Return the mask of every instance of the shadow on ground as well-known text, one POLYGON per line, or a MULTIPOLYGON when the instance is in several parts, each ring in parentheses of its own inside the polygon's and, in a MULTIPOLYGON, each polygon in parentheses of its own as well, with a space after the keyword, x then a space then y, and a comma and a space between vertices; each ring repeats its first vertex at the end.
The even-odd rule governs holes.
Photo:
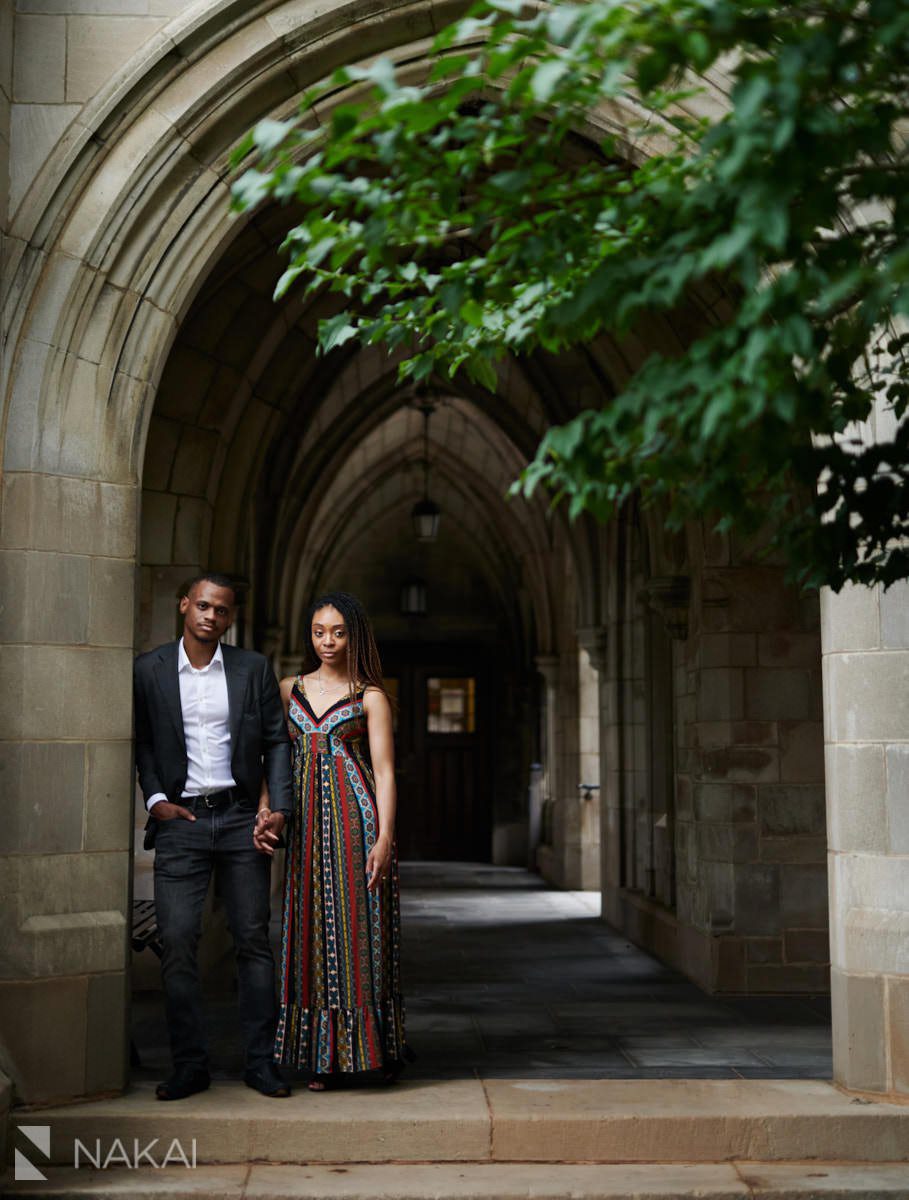
MULTIPOLYGON (((825 997, 713 997, 631 944, 599 919, 598 893, 556 891, 527 871, 475 864, 417 863, 402 865, 403 956, 409 1039, 419 1058, 407 1071, 408 1078, 681 1078, 829 1079, 832 1073, 829 999, 825 997)), ((134 1068, 134 1079, 160 1079, 170 1068, 161 995, 148 993, 133 997, 133 1041, 142 1065, 134 1068)), ((235 992, 229 985, 208 999, 213 1076, 236 1077, 242 1070, 235 992)))

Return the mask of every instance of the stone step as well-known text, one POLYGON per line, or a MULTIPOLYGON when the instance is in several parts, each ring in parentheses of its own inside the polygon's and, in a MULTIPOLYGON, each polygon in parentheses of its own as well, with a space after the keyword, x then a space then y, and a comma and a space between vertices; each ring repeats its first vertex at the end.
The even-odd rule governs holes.
POLYGON ((812 1163, 638 1164, 400 1164, 335 1166, 319 1165, 240 1165, 209 1167, 95 1171, 48 1167, 46 1182, 9 1183, 3 1195, 39 1197, 43 1200, 74 1200, 81 1197, 97 1200, 222 1200, 850 1200, 909 1200, 909 1167, 905 1164, 812 1163))
POLYGON ((11 1114, 8 1153, 29 1148, 17 1125, 47 1126, 50 1154, 45 1161, 72 1168, 78 1140, 83 1168, 91 1154, 99 1164, 124 1165, 152 1141, 154 1162, 161 1162, 174 1144, 199 1165, 242 1163, 525 1162, 678 1163, 809 1161, 909 1162, 909 1105, 864 1101, 844 1094, 827 1082, 796 1080, 462 1080, 412 1080, 388 1089, 353 1089, 314 1094, 298 1088, 289 1100, 268 1099, 237 1083, 216 1083, 211 1090, 179 1102, 159 1103, 149 1083, 111 1099, 11 1114))

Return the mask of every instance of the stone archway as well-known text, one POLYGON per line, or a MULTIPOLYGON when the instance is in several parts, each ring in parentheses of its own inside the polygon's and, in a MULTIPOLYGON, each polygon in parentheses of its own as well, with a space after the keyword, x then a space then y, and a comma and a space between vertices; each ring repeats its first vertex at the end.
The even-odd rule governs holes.
POLYGON ((9 232, 11 287, 2 321, 9 345, 4 382, 3 546, 21 611, 17 626, 8 626, 2 661, 17 704, 7 715, 7 756, 28 822, 11 826, 8 861, 16 873, 0 1002, 7 1031, 6 1062, 21 1101, 88 1094, 123 1086, 128 1052, 124 1019, 128 954, 130 823, 121 799, 131 791, 130 665, 134 646, 136 574, 142 504, 140 477, 155 399, 170 349, 199 287, 244 226, 228 215, 228 154, 253 120, 291 109, 300 91, 336 63, 396 49, 417 64, 436 17, 427 3, 394 5, 372 18, 352 3, 319 14, 298 3, 221 3, 179 17, 149 43, 84 110, 38 175, 9 232), (53 1029, 60 1045, 48 1045, 45 1030, 53 1029), (47 780, 65 781, 50 795, 47 780))
MULTIPOLYGON (((295 670, 303 651, 301 619, 313 591, 339 582, 359 588, 378 621, 379 641, 397 648, 414 634, 444 656, 456 658, 455 645, 485 640, 488 652, 503 655, 494 674, 503 685, 491 707, 513 733, 506 753, 483 756, 495 760, 487 789, 496 798, 491 853, 496 861, 527 862, 527 774, 538 723, 533 656, 576 637, 575 593, 564 590, 554 561, 563 554, 577 580, 598 578, 596 532, 584 523, 572 528, 540 500, 505 502, 505 494, 547 425, 557 418, 550 380, 535 363, 508 363, 495 398, 458 380, 431 380, 433 493, 445 513, 433 570, 431 615, 414 625, 395 611, 401 583, 422 570, 409 529, 409 510, 422 491, 422 421, 413 395, 397 383, 396 363, 374 349, 345 348, 324 359, 317 357, 312 337, 321 302, 302 303, 295 294, 275 306, 270 297, 281 269, 278 250, 287 219, 282 211, 266 207, 234 238, 197 292, 168 354, 150 422, 143 475, 139 649, 173 636, 173 590, 203 563, 234 572, 253 584, 239 637, 267 652, 278 670, 295 670), (381 576, 397 571, 392 587, 361 569, 377 550, 377 530, 381 530, 381 576), (460 569, 483 584, 473 595, 452 584, 460 569), (479 628, 468 612, 476 604, 490 608, 479 628)), ((594 386, 590 365, 583 354, 570 364, 572 385, 594 386)), ((596 866, 598 848, 595 830, 587 830, 588 856, 596 866)), ((580 879, 576 867, 557 873, 567 883, 580 879)), ((595 693, 587 724, 597 722, 595 693)))
POLYGON ((8 338, 4 395, 3 543, 20 617, 7 631, 2 663, 15 710, 6 712, 7 759, 22 807, 22 822, 11 826, 7 862, 13 871, 2 989, 5 1065, 23 1102, 89 1094, 124 1086, 127 1062, 126 1002, 131 821, 122 800, 131 793, 130 663, 133 655, 141 466, 155 392, 179 323, 212 263, 241 229, 228 215, 227 155, 246 127, 257 118, 292 106, 298 91, 325 71, 327 63, 403 45, 433 32, 430 4, 391 6, 380 18, 364 19, 361 5, 341 5, 319 16, 296 3, 220 3, 175 19, 85 110, 41 172, 9 233, 11 286, 3 319, 8 338))
MULTIPOLYGON (((222 2, 186 11, 155 36, 81 113, 40 171, 8 234, 10 279, 2 323, 9 350, 4 366, 3 552, 17 605, 5 624, 2 660, 6 674, 4 765, 15 781, 16 815, 4 828, 12 900, 3 938, 5 966, 0 1001, 5 1036, 4 1061, 24 1102, 85 1095, 124 1086, 127 1056, 125 1026, 130 842, 131 736, 129 684, 136 612, 134 600, 142 502, 141 473, 154 405, 170 350, 201 286, 246 226, 228 217, 227 153, 254 119, 289 112, 298 93, 336 64, 381 52, 400 53, 418 73, 428 38, 447 15, 430 3, 389 4, 378 14, 357 1, 322 10, 303 1, 222 2)), ((834 749, 837 782, 828 794, 831 827, 837 831, 834 945, 842 978, 836 1010, 840 1081, 874 1091, 907 1090, 909 1074, 898 1032, 907 1001, 904 859, 900 835, 884 822, 870 841, 848 819, 858 795, 845 768, 850 755, 834 749), (879 1053, 855 1051, 870 1012, 879 1053), (882 936, 854 946, 862 929, 882 936)), ((849 605, 839 600, 826 609, 829 651, 828 733, 834 743, 859 739, 898 769, 904 747, 906 634, 884 599, 861 597, 873 619, 855 657, 849 605), (871 652, 878 654, 877 691, 860 722, 851 715, 867 689, 855 672, 871 652)), ((577 605, 594 647, 608 606, 595 556, 601 536, 586 530, 574 535, 575 550, 588 569, 577 605)), ((290 621, 299 609, 300 587, 270 565, 290 621)), ((871 788, 884 815, 895 805, 885 773, 871 788)), ((611 347, 603 347, 615 379, 628 367, 611 347)), ((558 647, 540 644, 542 660, 550 670, 558 647)), ((198 531, 200 513, 189 505, 185 528, 198 531)), ((237 412, 252 412, 239 388, 237 412)), ((554 391, 541 373, 539 391, 554 391)))

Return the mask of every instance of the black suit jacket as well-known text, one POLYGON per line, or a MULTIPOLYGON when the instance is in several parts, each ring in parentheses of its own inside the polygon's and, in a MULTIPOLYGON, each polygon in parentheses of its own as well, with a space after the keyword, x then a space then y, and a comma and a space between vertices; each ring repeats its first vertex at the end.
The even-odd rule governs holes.
MULTIPOLYGON (((263 776, 268 780, 270 808, 289 819, 292 807, 290 743, 278 687, 271 667, 263 655, 222 643, 230 718, 231 770, 238 789, 257 807, 263 776)), ((136 759, 140 785, 146 800, 156 792, 164 793, 169 801, 180 803, 188 771, 178 673, 178 641, 173 641, 139 656, 134 663, 134 691, 136 759)), ((147 827, 146 848, 153 842, 156 822, 152 816, 147 827)))

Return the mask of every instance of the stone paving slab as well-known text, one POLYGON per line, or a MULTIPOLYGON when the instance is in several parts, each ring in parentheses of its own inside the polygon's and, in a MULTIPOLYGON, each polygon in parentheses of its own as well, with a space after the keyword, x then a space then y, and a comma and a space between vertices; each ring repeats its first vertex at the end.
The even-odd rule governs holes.
POLYGON ((858 1161, 909 1161, 909 1105, 861 1102, 820 1081, 668 1080, 659 1081, 484 1081, 493 1124, 492 1155, 497 1160, 644 1162, 813 1159, 846 1159, 858 1161))
MULTIPOLYGON (((403 967, 409 1037, 420 1058, 407 1076, 419 1080, 461 1078, 699 1078, 703 1079, 830 1078, 832 1074, 829 997, 734 997, 706 995, 689 980, 644 953, 598 919, 599 895, 552 889, 530 872, 473 864, 406 864, 402 864, 403 967)), ((170 1073, 162 997, 153 993, 133 1000, 133 1038, 143 1064, 134 1074, 136 1081, 152 1082, 170 1073)), ((236 999, 222 990, 208 1005, 214 1078, 237 1078, 242 1070, 236 999)))
POLYGON ((764 1164, 740 1163, 736 1165, 740 1178, 750 1187, 749 1195, 758 1200, 782 1200, 787 1197, 821 1200, 859 1200, 866 1196, 871 1200, 884 1196, 889 1200, 909 1200, 909 1168, 903 1163, 870 1165, 866 1164, 792 1163, 764 1164))
POLYGON ((47 1183, 6 1183, 4 1195, 35 1196, 47 1200, 92 1196, 100 1200, 224 1200, 522 1200, 753 1200, 909 1200, 909 1181, 905 1164, 858 1165, 835 1163, 788 1163, 772 1164, 733 1163, 727 1164, 601 1165, 579 1164, 540 1165, 504 1164, 393 1164, 339 1168, 323 1166, 237 1166, 188 1169, 83 1171, 49 1168, 47 1183))
MULTIPOLYGON (((314 1094, 298 1088, 289 1099, 270 1099, 236 1082, 222 1083, 180 1102, 162 1103, 155 1098, 152 1085, 141 1085, 116 1098, 40 1110, 27 1115, 33 1123, 50 1124, 52 1161, 61 1164, 73 1161, 74 1139, 90 1144, 100 1137, 106 1147, 115 1137, 131 1144, 136 1137, 142 1145, 158 1137, 159 1154, 175 1137, 183 1143, 195 1138, 198 1163, 279 1162, 420 1161, 474 1160, 489 1158, 489 1112, 482 1085, 476 1079, 402 1083, 392 1088, 364 1088, 314 1094)), ((14 1112, 12 1122, 26 1123, 14 1112)))
POLYGON ((314 1200, 449 1200, 640 1200, 663 1200, 687 1196, 708 1197, 712 1200, 738 1200, 749 1193, 731 1166, 682 1165, 673 1170, 671 1180, 661 1168, 635 1166, 618 1168, 584 1164, 563 1164, 530 1167, 522 1164, 473 1164, 441 1170, 433 1165, 416 1166, 397 1171, 392 1168, 380 1174, 363 1167, 352 1167, 345 1176, 328 1177, 324 1172, 313 1172, 312 1180, 304 1182, 289 1168, 254 1168, 245 1194, 258 1200, 291 1200, 301 1195, 314 1200), (313 1190, 301 1191, 308 1185, 313 1190))

